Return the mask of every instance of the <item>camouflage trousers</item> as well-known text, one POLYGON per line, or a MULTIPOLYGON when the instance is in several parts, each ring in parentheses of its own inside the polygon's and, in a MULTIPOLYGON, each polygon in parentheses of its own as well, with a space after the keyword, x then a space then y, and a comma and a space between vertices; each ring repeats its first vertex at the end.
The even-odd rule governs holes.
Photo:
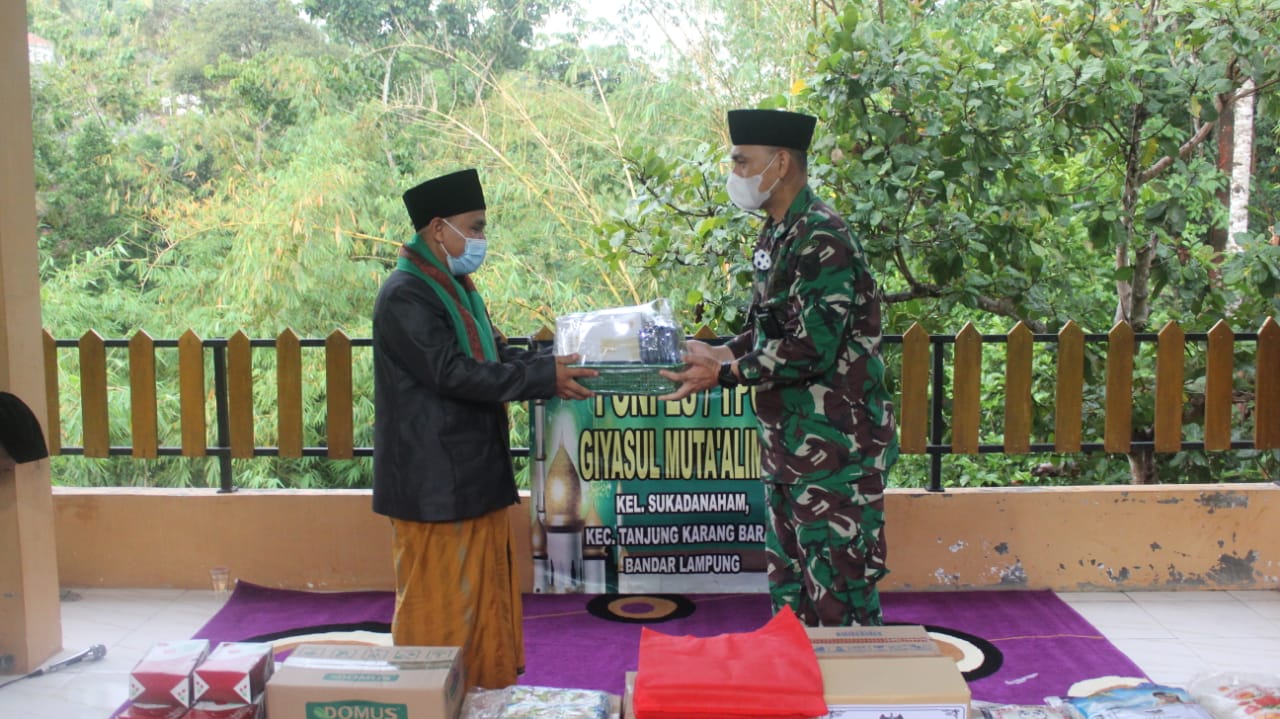
POLYGON ((884 475, 875 473, 844 484, 764 484, 770 514, 766 542, 769 586, 774 612, 787 605, 808 626, 881 625, 883 621, 876 582, 887 574, 884 526, 884 475))

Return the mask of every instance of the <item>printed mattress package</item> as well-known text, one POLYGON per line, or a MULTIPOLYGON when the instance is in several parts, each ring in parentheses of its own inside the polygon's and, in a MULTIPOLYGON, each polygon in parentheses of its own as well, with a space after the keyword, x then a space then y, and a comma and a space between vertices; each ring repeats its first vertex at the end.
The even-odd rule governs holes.
POLYGON ((578 380, 580 384, 601 394, 633 394, 660 395, 673 391, 677 385, 658 374, 659 369, 678 369, 682 367, 685 348, 684 335, 673 318, 669 303, 661 299, 649 303, 560 316, 556 320, 555 355, 579 354, 581 365, 597 370, 600 376, 578 380))
POLYGON ((970 690, 954 660, 943 655, 921 625, 876 627, 807 628, 824 680, 824 699, 828 705, 828 719, 880 719, 886 716, 905 719, 967 719, 971 697, 970 690))
POLYGON ((814 647, 815 654, 819 660, 860 657, 942 656, 940 648, 920 625, 889 625, 891 626, 807 627, 806 631, 814 647))
POLYGON ((635 719, 634 709, 633 705, 635 681, 637 672, 633 671, 625 672, 624 683, 624 693, 622 701, 622 708, 621 719, 635 719))
POLYGON ((433 647, 303 644, 296 648, 269 679, 266 691, 267 716, 273 719, 313 719, 317 717, 365 717, 385 719, 457 719, 466 689, 460 649, 456 647, 433 647))

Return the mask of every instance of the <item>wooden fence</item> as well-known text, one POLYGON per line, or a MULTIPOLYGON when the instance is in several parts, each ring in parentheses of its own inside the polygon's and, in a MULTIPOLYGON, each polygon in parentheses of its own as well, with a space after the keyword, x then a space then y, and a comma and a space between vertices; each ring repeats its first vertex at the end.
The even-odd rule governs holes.
MULTIPOLYGON (((1127 323, 1118 324, 1105 334, 1087 334, 1070 322, 1057 334, 1037 335, 1021 323, 1006 335, 982 335, 969 323, 957 335, 930 335, 917 324, 902 335, 885 336, 887 346, 900 345, 900 364, 889 371, 899 379, 898 417, 902 452, 932 455, 931 489, 940 490, 942 455, 998 452, 1007 454, 1153 451, 1162 454, 1188 450, 1280 449, 1280 326, 1270 317, 1256 333, 1235 333, 1222 321, 1206 333, 1186 333, 1174 322, 1153 334, 1136 334, 1127 323), (982 442, 984 346, 1004 344, 1003 436, 1000 442, 982 442), (1037 344, 1055 348, 1052 442, 1033 442, 1033 361, 1037 344), (1144 342, 1155 344, 1154 421, 1150 440, 1134 440, 1135 358, 1144 342), (1086 350, 1101 352, 1105 362, 1105 429, 1100 439, 1083 437, 1086 350), (1204 393, 1196 393, 1203 410, 1203 441, 1185 441, 1183 432, 1188 349, 1203 345, 1204 393), (1237 366, 1237 345, 1253 345, 1253 367, 1237 366), (1242 436, 1233 417, 1252 417, 1252 436, 1242 436), (1252 369, 1252 387, 1239 387, 1247 369, 1252 369)), ((352 339, 339 330, 322 339, 304 339, 287 329, 274 339, 251 339, 241 331, 226 339, 203 339, 190 330, 176 340, 155 340, 143 331, 126 340, 108 340, 91 330, 78 339, 57 339, 44 332, 50 453, 100 458, 124 455, 143 460, 161 456, 220 457, 222 464, 222 491, 233 491, 230 460, 265 456, 346 459, 371 455, 371 447, 354 447, 353 347, 371 347, 371 339, 352 339), (304 446, 303 349, 323 349, 326 412, 324 446, 304 446), (161 447, 158 429, 156 355, 158 351, 176 351, 180 410, 180 445, 161 447), (130 444, 113 447, 110 440, 108 349, 127 347, 130 444), (254 384, 254 350, 275 352, 276 447, 260 446, 255 437, 255 393, 272 391, 254 384), (60 411, 59 350, 78 352, 82 445, 63 446, 60 411), (214 402, 215 431, 210 442, 208 402, 214 402), (213 386, 206 375, 206 359, 212 359, 213 386)), ((546 341, 547 334, 513 342, 546 341)))

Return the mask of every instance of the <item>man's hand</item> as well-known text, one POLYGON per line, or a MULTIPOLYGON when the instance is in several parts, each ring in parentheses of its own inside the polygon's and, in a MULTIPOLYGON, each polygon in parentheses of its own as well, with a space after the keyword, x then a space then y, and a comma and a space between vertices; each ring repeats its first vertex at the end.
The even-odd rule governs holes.
MULTIPOLYGON (((692 394, 706 390, 718 385, 718 375, 721 363, 717 358, 708 354, 696 353, 691 351, 683 357, 688 366, 681 371, 662 370, 658 371, 663 377, 681 383, 679 387, 671 393, 658 397, 659 400, 680 400, 692 394)), ((728 362, 732 360, 732 353, 725 349, 730 355, 728 362)), ((713 350, 722 348, 707 348, 713 350)))
POLYGON ((585 399, 594 396, 594 392, 578 383, 577 379, 581 377, 593 377, 598 376, 598 371, 583 367, 575 367, 571 366, 579 361, 580 355, 576 354, 555 356, 556 366, 556 396, 562 399, 585 399))
POLYGON ((713 358, 718 363, 730 362, 734 360, 733 354, 729 347, 724 345, 713 346, 698 340, 689 340, 686 345, 687 354, 692 355, 707 356, 713 358))

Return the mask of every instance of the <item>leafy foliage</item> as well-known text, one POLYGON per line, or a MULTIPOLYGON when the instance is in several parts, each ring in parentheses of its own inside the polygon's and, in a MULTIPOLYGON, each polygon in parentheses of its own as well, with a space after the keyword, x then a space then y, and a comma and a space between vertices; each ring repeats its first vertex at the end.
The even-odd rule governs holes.
MULTIPOLYGON (((886 329, 1007 331, 1016 320, 1048 333, 1073 320, 1095 333, 1126 317, 1140 330, 1174 320, 1191 332, 1224 318, 1246 332, 1280 309, 1280 247, 1270 241, 1280 219, 1280 118, 1274 101, 1280 60, 1268 39, 1280 33, 1280 0, 1131 2, 1063 0, 849 3, 778 0, 635 0, 615 18, 593 19, 568 0, 461 0, 439 3, 351 0, 28 0, 30 30, 54 42, 59 61, 32 68, 44 323, 58 337, 77 337, 91 327, 108 337, 248 334, 267 339, 289 327, 302 336, 367 336, 373 298, 409 230, 397 194, 421 179, 465 166, 480 167, 490 204, 491 259, 477 276, 497 325, 511 335, 530 335, 565 312, 671 297, 690 330, 704 324, 725 335, 742 324, 749 251, 759 219, 730 207, 724 188, 727 108, 788 107, 821 116, 811 164, 811 182, 854 226, 887 293, 886 329), (1250 79, 1258 100, 1250 227, 1237 254, 1221 251, 1226 179, 1218 153, 1219 117, 1250 79)), ((62 457, 58 473, 66 482, 210 486, 217 460, 87 461, 62 457)), ((1077 457, 1045 462, 1075 469, 1050 478, 1031 476, 1027 458, 948 458, 960 485, 1029 481, 1125 481, 1128 473, 1102 457, 1077 457)), ((240 481, 255 486, 366 486, 369 463, 302 460, 236 461, 240 481)), ((1160 479, 1273 476, 1280 457, 1177 457, 1159 468, 1160 479)), ((320 361, 304 352, 307 442, 324 441, 324 391, 320 361)), ((273 443, 273 359, 255 350, 260 440, 273 443)), ((60 358, 66 437, 78 437, 78 367, 66 352, 60 358)), ((111 362, 113 422, 128 418, 123 358, 111 362)), ((1037 386, 1036 436, 1052 431, 1051 386, 1037 386)), ((356 399, 357 444, 368 443, 373 411, 367 394, 356 399)), ((160 388, 161 426, 173 428, 177 387, 167 379, 160 388)), ((366 360, 356 353, 357 395, 371 387, 366 360)), ((984 369, 984 382, 998 398, 999 362, 984 369)), ((906 458, 901 477, 919 476, 924 458, 906 458)), ((1187 397, 1194 398, 1202 375, 1189 363, 1187 397)), ((1100 390, 1091 384, 1088 418, 1100 411, 1100 390)), ((512 436, 518 445, 527 437, 521 409, 512 436)), ((128 428, 120 424, 111 436, 127 443, 128 428)))

